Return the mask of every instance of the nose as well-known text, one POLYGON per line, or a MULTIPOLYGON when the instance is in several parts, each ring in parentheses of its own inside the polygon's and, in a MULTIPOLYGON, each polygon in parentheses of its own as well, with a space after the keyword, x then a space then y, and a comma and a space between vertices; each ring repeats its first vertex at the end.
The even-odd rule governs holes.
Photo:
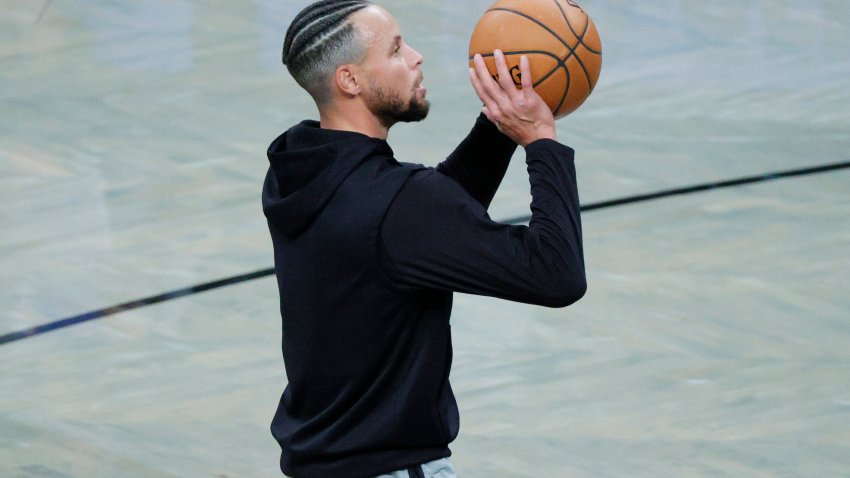
POLYGON ((418 51, 411 47, 408 47, 410 51, 412 60, 413 62, 413 66, 417 66, 421 65, 424 61, 424 58, 418 51))

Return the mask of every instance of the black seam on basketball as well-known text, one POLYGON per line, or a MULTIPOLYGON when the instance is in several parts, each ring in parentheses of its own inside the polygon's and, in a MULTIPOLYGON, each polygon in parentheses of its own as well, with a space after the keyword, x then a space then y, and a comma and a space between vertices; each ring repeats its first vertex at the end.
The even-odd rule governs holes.
POLYGON ((561 13, 564 20, 566 24, 575 37, 581 42, 581 36, 579 36, 573 28, 563 8, 558 0, 553 0, 556 6, 561 13))
POLYGON ((576 37, 577 41, 575 48, 577 48, 582 42, 583 37, 587 30, 589 23, 589 17, 585 14, 587 20, 585 30, 582 34, 578 34, 573 27, 566 14, 566 13, 561 6, 558 0, 552 0, 561 13, 566 25, 572 34, 576 37))
MULTIPOLYGON (((553 114, 557 114, 558 111, 563 104, 565 100, 569 90, 571 79, 570 72, 565 62, 574 54, 572 49, 564 59, 561 59, 555 55, 547 51, 520 51, 502 52, 506 56, 521 54, 536 53, 543 54, 557 60, 558 62, 554 68, 533 84, 533 87, 537 87, 556 72, 558 69, 563 68, 565 72, 567 82, 565 88, 564 93, 557 107, 553 110, 553 114)), ((490 53, 486 54, 482 54, 482 58, 490 57, 494 57, 495 53, 490 53)))
POLYGON ((575 57, 584 73, 587 80, 589 89, 588 90, 588 95, 593 92, 594 86, 595 86, 591 80, 589 73, 580 56, 579 55, 575 55, 575 57))
POLYGON ((600 55, 601 57, 602 52, 600 51, 595 50, 591 48, 583 41, 583 36, 581 40, 581 45, 585 47, 591 54, 600 55))
POLYGON ((591 54, 601 55, 601 51, 597 51, 591 48, 584 42, 584 38, 588 31, 591 24, 591 20, 588 16, 584 31, 579 39, 579 44, 587 49, 591 54))
MULTIPOLYGON (((587 14, 582 9, 582 13, 584 13, 586 20, 585 29, 580 35, 576 33, 559 1, 557 0, 553 0, 560 12, 561 12, 566 24, 570 30, 573 35, 578 39, 578 43, 576 45, 575 49, 580 45, 584 46, 587 50, 593 54, 601 55, 601 51, 597 51, 591 48, 584 42, 584 38, 590 26, 591 20, 587 14)), ((580 9, 579 7, 575 7, 580 9)))
POLYGON ((563 62, 559 62, 558 65, 545 75, 538 81, 532 85, 535 87, 541 84, 547 79, 555 73, 558 69, 566 66, 563 62))
POLYGON ((569 69, 566 66, 566 64, 563 64, 563 68, 565 72, 566 78, 566 87, 564 88, 564 92, 558 106, 554 109, 553 114, 556 116, 563 105, 565 101, 569 91, 571 82, 571 77, 569 69))
MULTIPOLYGON (((575 51, 579 45, 584 46, 589 51, 593 52, 583 41, 583 33, 582 36, 577 35, 569 22, 565 17, 568 26, 573 34, 577 37, 578 41, 576 45, 572 46, 558 35, 558 34, 544 24, 522 12, 510 9, 502 8, 495 8, 487 11, 502 11, 514 13, 528 19, 545 29, 568 48, 568 53, 560 62, 565 63, 571 56, 575 55, 575 51)), ((589 17, 585 31, 589 28, 589 17)), ((560 10, 560 5, 557 4, 557 0, 555 0, 556 4, 560 10)), ((577 54, 575 58, 579 58, 577 54)), ((583 63, 581 68, 584 68, 583 63)), ((587 74, 586 69, 585 72, 587 74)))
POLYGON ((585 14, 586 18, 586 22, 584 31, 582 33, 578 38, 579 42, 576 46, 577 49, 579 45, 586 47, 584 48, 593 54, 601 55, 601 51, 594 50, 587 45, 584 41, 584 39, 588 31, 591 24, 591 19, 585 14))
MULTIPOLYGON (((506 57, 508 56, 530 54, 542 54, 550 57, 555 59, 560 62, 562 60, 558 56, 550 52, 542 50, 527 50, 523 51, 503 51, 503 53, 506 57)), ((484 54, 480 55, 485 58, 494 56, 494 53, 488 53, 484 54)), ((467 59, 472 60, 474 59, 474 54, 467 59)))
MULTIPOLYGON (((582 39, 577 37, 578 38, 578 42, 575 47, 571 46, 555 32, 538 20, 522 12, 505 8, 494 8, 487 11, 503 11, 516 14, 530 20, 534 23, 546 30, 565 46, 568 48, 568 53, 560 62, 567 72, 566 63, 570 57, 575 54, 575 49, 581 44, 583 45, 582 39)), ((568 72, 567 75, 568 83, 564 93, 569 92, 569 81, 570 77, 568 72)), ((588 74, 582 62, 579 59, 579 63, 587 76, 588 74)), ((547 78, 553 74, 554 70, 545 76, 547 78)), ((574 31, 567 21, 569 27, 575 36, 574 31)), ((588 84, 590 84, 589 77, 588 75, 588 84)), ((577 54, 575 58, 579 58, 577 54)), ((565 97, 561 101, 562 104, 565 97)), ((588 19, 588 26, 589 24, 589 17, 588 19)))
MULTIPOLYGON (((566 77, 566 85, 563 96, 554 111, 556 115, 563 105, 568 95, 571 83, 571 75, 566 63, 574 55, 578 63, 587 80, 589 89, 589 93, 593 91, 594 87, 587 68, 577 53, 576 55, 576 50, 580 45, 592 54, 601 55, 601 51, 598 51, 591 48, 584 42, 584 37, 589 29, 591 20, 585 13, 586 21, 584 30, 580 35, 575 31, 558 0, 553 0, 561 13, 568 27, 577 40, 576 46, 572 46, 562 38, 554 31, 538 20, 520 11, 507 8, 494 8, 487 10, 487 13, 495 11, 501 11, 518 15, 531 21, 547 31, 568 49, 567 55, 562 59, 558 58, 558 64, 548 73, 541 79, 535 82, 533 86, 537 86, 547 79, 560 68, 564 69, 566 77)), ((541 51, 533 53, 542 53, 557 58, 557 56, 550 53, 541 51)), ((492 54, 481 55, 487 57, 495 56, 492 54)), ((511 52, 511 54, 517 54, 517 52, 511 52)), ((508 52, 504 54, 508 57, 508 52)))
MULTIPOLYGON (((585 75, 587 81, 588 87, 588 96, 592 91, 594 86, 591 80, 589 73, 580 56, 576 53, 575 57, 585 75)), ((584 37, 589 29, 590 23, 590 19, 586 15, 586 22, 584 30, 578 38, 579 42, 576 47, 576 50, 580 45, 589 50, 587 46, 584 42, 584 37)), ((570 27, 572 31, 572 26, 570 26, 570 27)))
POLYGON ((515 10, 506 8, 495 8, 488 10, 485 14, 490 12, 497 11, 502 11, 515 14, 525 18, 531 21, 539 26, 544 29, 552 35, 566 47, 572 50, 572 47, 562 38, 558 34, 552 30, 547 26, 538 20, 520 11, 515 10))
MULTIPOLYGON (((565 64, 570 56, 574 55, 587 80, 588 88, 588 94, 592 93, 594 86, 595 86, 591 80, 589 73, 580 56, 574 52, 579 46, 583 46, 589 51, 593 52, 593 50, 586 45, 584 41, 584 38, 589 29, 591 20, 587 14, 582 11, 584 14, 586 19, 585 26, 581 34, 576 32, 560 3, 558 0, 553 0, 553 1, 561 13, 564 20, 571 33, 576 37, 578 41, 574 49, 571 49, 570 54, 563 60, 565 64)), ((568 73, 568 84, 566 90, 568 93, 570 77, 568 73)))
MULTIPOLYGON (((530 54, 542 54, 551 58, 554 58, 557 62, 556 66, 541 78, 535 81, 535 83, 531 86, 536 87, 540 85, 560 68, 566 66, 563 60, 556 55, 552 54, 551 52, 539 50, 530 50, 526 51, 516 51, 502 52, 506 57, 510 56, 530 54)), ((482 58, 494 57, 494 53, 481 54, 482 58)), ((468 59, 473 60, 474 55, 468 59)))

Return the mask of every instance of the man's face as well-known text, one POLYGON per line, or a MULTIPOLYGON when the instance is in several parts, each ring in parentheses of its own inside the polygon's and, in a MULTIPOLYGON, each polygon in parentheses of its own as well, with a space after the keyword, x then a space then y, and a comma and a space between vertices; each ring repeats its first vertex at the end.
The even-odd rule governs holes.
POLYGON ((426 90, 422 85, 423 75, 420 69, 423 59, 421 55, 402 40, 400 29, 394 18, 383 8, 373 5, 356 13, 352 18, 367 48, 366 60, 362 63, 367 79, 363 94, 368 108, 388 126, 398 122, 420 121, 427 116, 430 104, 425 98, 426 90))

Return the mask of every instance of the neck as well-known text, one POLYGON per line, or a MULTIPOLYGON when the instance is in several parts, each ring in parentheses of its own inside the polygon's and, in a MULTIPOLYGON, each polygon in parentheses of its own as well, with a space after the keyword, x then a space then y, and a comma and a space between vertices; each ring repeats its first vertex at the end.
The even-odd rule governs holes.
POLYGON ((320 128, 356 132, 378 139, 387 140, 389 129, 392 126, 384 124, 379 117, 374 114, 367 108, 361 104, 353 104, 346 108, 342 108, 330 106, 319 109, 320 117, 320 128))

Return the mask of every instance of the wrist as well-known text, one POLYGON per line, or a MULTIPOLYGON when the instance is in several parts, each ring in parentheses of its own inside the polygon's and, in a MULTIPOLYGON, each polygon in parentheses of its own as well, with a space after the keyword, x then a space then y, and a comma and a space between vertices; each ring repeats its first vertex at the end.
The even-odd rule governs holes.
POLYGON ((575 152, 572 148, 557 141, 558 140, 545 139, 541 139, 529 144, 525 147, 526 161, 535 161, 541 158, 552 157, 573 160, 575 152))
POLYGON ((535 131, 535 134, 530 136, 521 143, 521 146, 525 147, 534 142, 539 140, 546 139, 557 141, 557 134, 555 128, 542 128, 535 131))

